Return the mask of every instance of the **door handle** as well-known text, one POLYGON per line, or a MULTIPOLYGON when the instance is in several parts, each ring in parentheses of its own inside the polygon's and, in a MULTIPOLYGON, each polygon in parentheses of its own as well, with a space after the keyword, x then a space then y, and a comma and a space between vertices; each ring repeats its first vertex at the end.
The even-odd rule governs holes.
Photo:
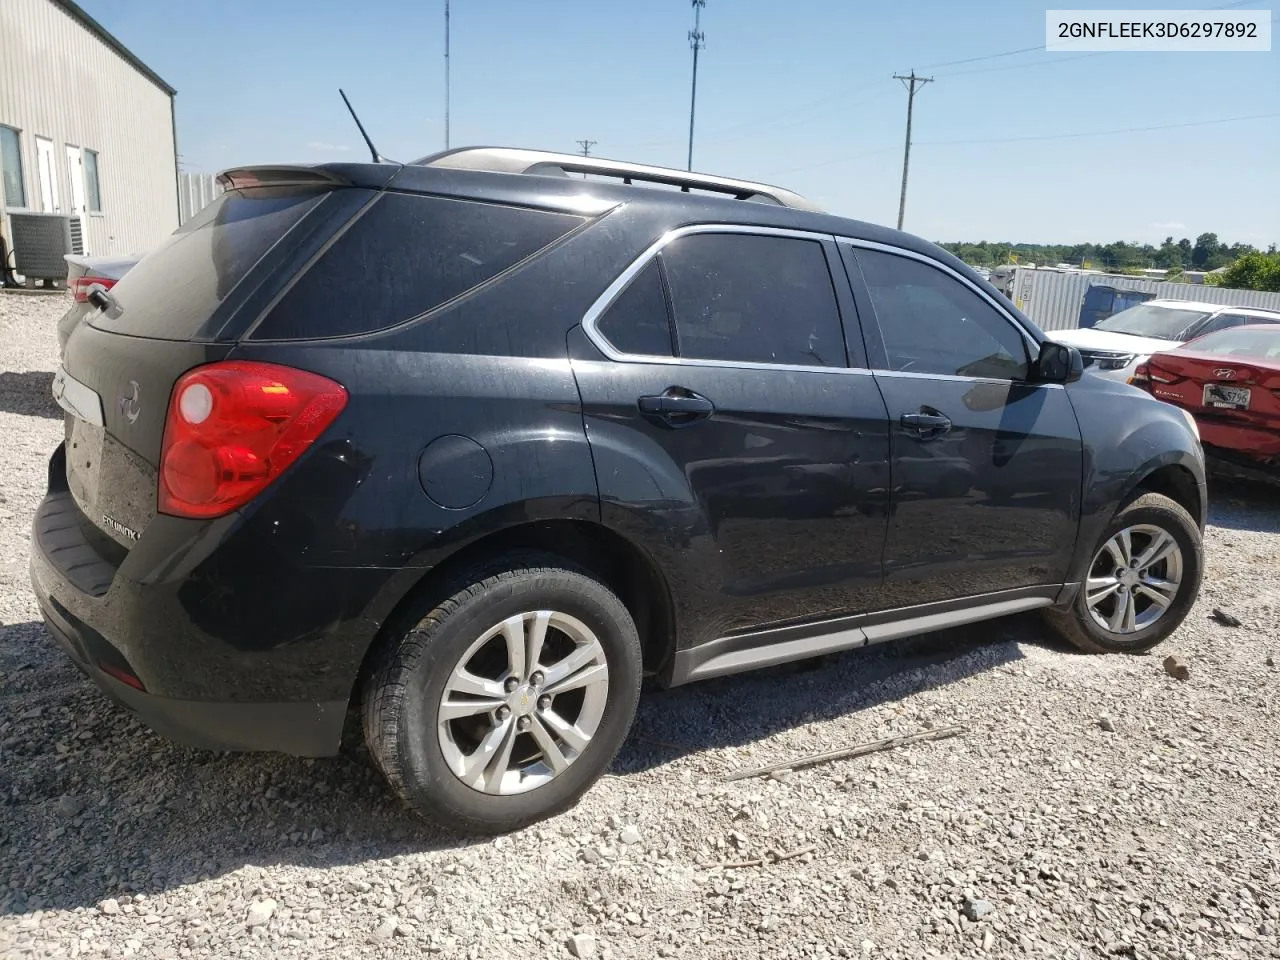
POLYGON ((950 419, 942 414, 929 408, 923 408, 919 413, 906 413, 901 416, 900 421, 903 426, 922 437, 929 437, 941 435, 950 430, 952 423, 950 419))
POLYGON ((707 398, 681 388, 671 388, 661 394, 638 397, 637 405, 640 412, 654 416, 671 426, 683 426, 706 418, 713 414, 715 409, 714 404, 707 398))

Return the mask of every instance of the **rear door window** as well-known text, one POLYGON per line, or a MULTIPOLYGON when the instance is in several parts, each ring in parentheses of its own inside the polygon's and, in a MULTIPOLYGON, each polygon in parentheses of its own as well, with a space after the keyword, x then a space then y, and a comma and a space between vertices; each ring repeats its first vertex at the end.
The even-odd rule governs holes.
POLYGON ((582 217, 482 202, 390 193, 378 198, 295 283, 251 335, 253 339, 305 339, 355 335, 384 329, 417 317, 458 297, 524 261, 585 222, 582 217))
POLYGON ((91 323, 114 333, 165 340, 187 340, 197 335, 218 307, 264 255, 319 203, 324 194, 313 191, 283 191, 277 189, 226 192, 176 231, 156 249, 148 252, 110 291, 121 310, 92 316, 91 323))
POLYGON ((670 357, 674 355, 673 340, 665 294, 657 259, 648 264, 628 285, 603 314, 597 324, 598 330, 617 351, 632 355, 670 357))
POLYGON ((679 356, 707 360, 821 367, 846 367, 848 362, 837 300, 823 245, 813 240, 750 234, 707 233, 685 236, 666 245, 661 254, 671 293, 679 356))

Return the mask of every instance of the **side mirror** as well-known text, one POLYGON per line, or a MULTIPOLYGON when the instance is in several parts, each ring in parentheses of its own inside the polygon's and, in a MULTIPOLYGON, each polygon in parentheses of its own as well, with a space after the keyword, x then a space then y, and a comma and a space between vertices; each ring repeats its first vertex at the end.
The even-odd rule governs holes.
POLYGON ((1077 348, 1049 340, 1043 343, 1035 366, 1037 379, 1042 382, 1057 383, 1069 383, 1077 381, 1083 376, 1084 366, 1082 356, 1077 348))

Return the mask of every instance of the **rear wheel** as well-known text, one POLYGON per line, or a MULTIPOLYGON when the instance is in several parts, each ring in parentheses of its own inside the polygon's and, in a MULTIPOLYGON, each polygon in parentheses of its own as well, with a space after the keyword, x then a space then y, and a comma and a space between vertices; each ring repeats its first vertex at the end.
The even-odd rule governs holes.
POLYGON ((1163 495, 1151 493, 1140 496, 1121 509, 1103 535, 1070 609, 1050 611, 1050 621, 1064 638, 1087 653, 1115 652, 1142 653, 1159 644, 1180 626, 1198 596, 1203 567, 1203 552, 1199 526, 1181 506, 1163 495))
POLYGON ((369 677, 364 694, 364 727, 369 750, 394 789, 420 814, 459 832, 500 834, 571 807, 607 768, 624 740, 638 703, 642 653, 631 614, 612 592, 585 573, 545 557, 488 565, 461 579, 467 584, 430 610, 400 642, 387 649, 369 677))

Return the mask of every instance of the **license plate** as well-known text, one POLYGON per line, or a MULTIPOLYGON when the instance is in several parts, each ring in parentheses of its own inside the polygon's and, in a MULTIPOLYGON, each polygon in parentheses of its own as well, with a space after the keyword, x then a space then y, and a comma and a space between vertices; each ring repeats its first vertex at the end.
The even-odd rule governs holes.
POLYGON ((92 516, 99 502, 99 479, 105 444, 104 428, 95 424, 88 423, 74 416, 67 416, 66 421, 66 435, 67 481, 72 495, 81 508, 92 516))
POLYGON ((1249 388, 1216 384, 1207 384, 1204 389, 1204 406, 1231 409, 1247 409, 1249 405, 1251 392, 1249 388))

